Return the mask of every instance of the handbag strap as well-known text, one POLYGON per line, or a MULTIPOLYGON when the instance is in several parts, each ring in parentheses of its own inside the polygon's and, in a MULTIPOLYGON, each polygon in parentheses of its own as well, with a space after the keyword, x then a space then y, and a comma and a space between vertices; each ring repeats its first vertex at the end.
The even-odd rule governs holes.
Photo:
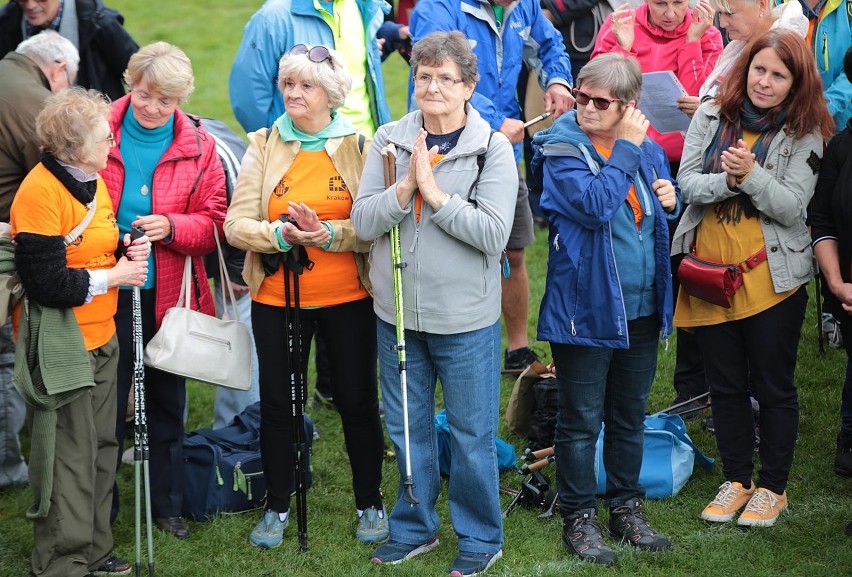
POLYGON ((86 215, 83 220, 66 235, 63 240, 66 247, 72 244, 77 237, 79 237, 91 222, 94 216, 96 207, 97 200, 93 199, 87 206, 88 210, 86 215))
POLYGON ((751 270, 763 262, 767 260, 767 253, 765 244, 760 250, 743 261, 737 264, 737 267, 743 274, 751 270))
POLYGON ((214 237, 216 242, 218 259, 219 263, 220 279, 223 306, 222 317, 223 320, 238 320, 239 318, 235 296, 225 261, 217 228, 214 223, 214 237), (228 301, 231 305, 231 315, 228 314, 228 301), (229 301, 226 297, 230 297, 229 301))

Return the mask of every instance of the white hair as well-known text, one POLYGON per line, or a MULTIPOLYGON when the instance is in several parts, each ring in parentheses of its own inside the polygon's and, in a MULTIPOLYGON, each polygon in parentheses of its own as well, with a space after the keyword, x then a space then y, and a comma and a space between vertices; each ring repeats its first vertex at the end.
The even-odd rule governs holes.
POLYGON ((77 73, 79 66, 79 53, 73 43, 53 30, 46 30, 21 42, 17 47, 15 52, 32 58, 48 66, 57 62, 64 62, 69 74, 72 78, 77 73))

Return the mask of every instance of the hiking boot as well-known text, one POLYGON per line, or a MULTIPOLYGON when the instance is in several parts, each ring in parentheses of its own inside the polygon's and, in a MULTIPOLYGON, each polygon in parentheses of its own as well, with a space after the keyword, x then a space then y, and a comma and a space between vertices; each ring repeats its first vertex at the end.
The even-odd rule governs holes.
POLYGON ((668 413, 678 415, 686 422, 690 422, 696 420, 705 414, 710 408, 709 398, 705 396, 699 399, 694 399, 690 397, 685 397, 677 396, 670 406, 677 407, 668 413))
POLYGON ((590 508, 579 510, 564 518, 564 526, 562 536, 562 541, 568 549, 581 559, 606 566, 613 565, 617 560, 617 555, 605 542, 603 538, 603 531, 598 521, 595 509, 590 508))
POLYGON ((390 540, 376 549, 371 559, 373 563, 379 564, 392 565, 399 564, 416 556, 430 551, 436 547, 439 543, 438 538, 436 537, 420 545, 412 545, 390 540))
POLYGON ((450 568, 449 577, 471 577, 482 574, 486 571, 498 560, 502 557, 502 549, 493 554, 485 553, 470 553, 460 552, 450 568))
POLYGON ((779 495, 765 488, 758 488, 754 493, 745 508, 743 512, 738 519, 737 524, 741 526, 751 526, 770 527, 774 525, 779 515, 787 508, 788 504, 786 492, 779 495))
POLYGON ((504 363, 503 374, 512 374, 519 375, 526 367, 530 365, 539 358, 534 351, 528 347, 523 347, 510 351, 507 349, 504 354, 504 363))
POLYGON ((644 517, 642 501, 638 499, 632 499, 619 506, 610 509, 609 529, 612 534, 640 549, 651 551, 669 551, 672 547, 670 540, 653 529, 644 517))
POLYGON ((841 433, 838 434, 836 451, 834 463, 834 472, 839 475, 845 477, 852 477, 852 436, 841 433))
POLYGON ((727 481, 719 487, 719 491, 711 503, 707 505, 701 514, 701 518, 707 521, 718 522, 726 522, 732 520, 735 515, 746 505, 753 495, 755 491, 754 484, 751 482, 749 489, 745 489, 741 483, 727 481))
POLYGON ((114 556, 110 556, 94 571, 90 574, 94 576, 114 576, 127 575, 131 573, 131 567, 130 563, 114 556))
POLYGON ((387 516, 384 510, 379 511, 374 507, 370 507, 361 513, 356 530, 356 538, 363 543, 379 543, 386 540, 389 535, 389 530, 387 516))
POLYGON ((160 529, 180 540, 188 539, 189 533, 189 529, 184 518, 180 516, 174 516, 172 517, 155 517, 153 520, 155 525, 160 529))
POLYGON ((289 511, 286 513, 283 521, 281 520, 278 512, 271 510, 265 510, 261 519, 251 533, 249 538, 251 544, 257 547, 268 549, 278 547, 281 543, 283 538, 283 534, 289 523, 289 511))
POLYGON ((335 405, 333 397, 330 395, 327 396, 322 394, 318 391, 315 391, 312 397, 309 402, 309 407, 313 409, 320 407, 329 409, 336 410, 336 405, 335 405))

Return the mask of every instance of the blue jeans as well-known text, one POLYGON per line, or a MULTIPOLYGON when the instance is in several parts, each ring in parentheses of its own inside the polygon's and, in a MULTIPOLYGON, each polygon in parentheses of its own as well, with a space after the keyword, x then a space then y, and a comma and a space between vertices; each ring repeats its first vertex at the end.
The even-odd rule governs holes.
POLYGON ((639 483, 644 441, 644 419, 647 400, 656 371, 659 324, 657 316, 647 316, 628 322, 630 349, 617 349, 550 343, 556 367, 559 398, 559 409, 555 434, 555 452, 557 468, 557 486, 563 518, 581 509, 596 508, 595 445, 603 422, 605 426, 603 460, 607 475, 604 503, 611 508, 619 506, 630 499, 644 497, 645 490, 639 483))
POLYGON ((400 477, 397 499, 390 516, 390 533, 393 540, 409 544, 422 544, 437 536, 440 522, 435 507, 440 487, 437 434, 434 422, 436 382, 440 378, 451 438, 452 459, 449 480, 449 506, 452 523, 459 540, 459 551, 494 554, 503 547, 502 517, 499 496, 499 481, 495 443, 499 414, 500 376, 500 321, 486 328, 457 334, 443 335, 406 330, 407 386, 412 477, 415 485, 414 493, 421 503, 414 507, 402 499, 405 464, 402 400, 396 341, 396 327, 377 318, 377 335, 381 384, 388 432, 395 448, 400 477))
MULTIPOLYGON (((238 319, 247 325, 252 339, 253 355, 253 365, 250 390, 241 391, 224 387, 217 387, 214 404, 214 412, 213 429, 229 425, 237 414, 241 413, 245 407, 260 400, 258 378, 258 364, 252 328, 251 313, 251 295, 247 293, 241 297, 237 297, 236 302, 238 319)), ((217 278, 214 282, 213 291, 217 315, 221 318, 225 305, 222 298, 221 283, 217 278)), ((229 302, 227 309, 229 316, 232 316, 232 310, 229 302)))
POLYGON ((12 336, 12 321, 0 326, 0 488, 28 482, 28 469, 23 457, 19 438, 19 434, 25 422, 26 410, 25 403, 13 385, 12 376, 14 366, 15 348, 12 336))

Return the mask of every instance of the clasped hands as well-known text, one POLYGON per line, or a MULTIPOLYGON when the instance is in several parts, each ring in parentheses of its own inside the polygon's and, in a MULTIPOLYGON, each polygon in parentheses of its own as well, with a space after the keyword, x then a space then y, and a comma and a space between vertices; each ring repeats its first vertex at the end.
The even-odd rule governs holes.
POLYGON ((750 173, 754 167, 755 155, 750 150, 745 140, 739 139, 736 145, 729 148, 721 154, 721 164, 722 168, 726 174, 726 181, 729 189, 734 190, 750 173))
POLYGON ((439 209, 449 196, 440 189, 435 181, 431 162, 438 153, 437 145, 428 150, 426 143, 427 131, 421 128, 412 150, 407 174, 397 185, 397 199, 401 208, 408 205, 416 192, 420 193, 424 201, 435 210, 439 209))
POLYGON ((292 245, 301 245, 307 247, 323 247, 328 244, 331 238, 329 231, 322 223, 315 211, 303 203, 288 202, 288 211, 291 221, 283 224, 281 228, 281 232, 285 240, 292 245))

